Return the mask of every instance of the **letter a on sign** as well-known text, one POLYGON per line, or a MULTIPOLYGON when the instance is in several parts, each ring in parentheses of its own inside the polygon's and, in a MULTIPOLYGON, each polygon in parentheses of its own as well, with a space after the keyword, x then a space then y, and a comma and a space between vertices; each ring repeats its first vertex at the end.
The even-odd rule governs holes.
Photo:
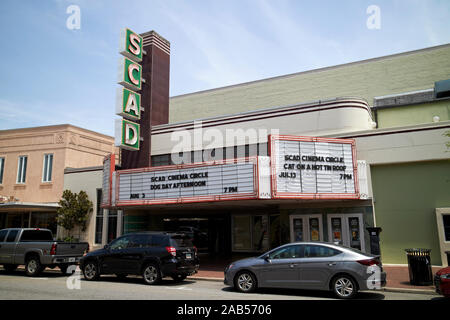
POLYGON ((130 120, 140 120, 141 102, 141 96, 140 94, 125 88, 117 88, 116 97, 116 114, 121 116, 130 120))

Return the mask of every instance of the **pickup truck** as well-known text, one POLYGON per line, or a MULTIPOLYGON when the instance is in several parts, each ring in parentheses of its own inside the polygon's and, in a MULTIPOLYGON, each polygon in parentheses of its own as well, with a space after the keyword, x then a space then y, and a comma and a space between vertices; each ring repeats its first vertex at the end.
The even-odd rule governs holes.
POLYGON ((89 244, 85 242, 63 242, 55 241, 51 231, 47 229, 31 228, 10 228, 0 230, 0 263, 7 272, 12 272, 20 265, 25 265, 25 272, 27 276, 37 276, 47 267, 54 268, 58 266, 63 273, 67 273, 67 268, 71 265, 76 265, 84 254, 89 251, 89 244))

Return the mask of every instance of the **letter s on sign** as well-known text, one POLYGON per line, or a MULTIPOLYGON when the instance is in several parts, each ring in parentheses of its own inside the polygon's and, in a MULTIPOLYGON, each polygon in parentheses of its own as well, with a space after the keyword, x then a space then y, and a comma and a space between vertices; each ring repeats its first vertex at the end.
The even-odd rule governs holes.
POLYGON ((132 53, 137 56, 139 56, 141 52, 140 45, 140 38, 135 34, 131 33, 130 36, 130 44, 128 48, 130 51, 132 53))

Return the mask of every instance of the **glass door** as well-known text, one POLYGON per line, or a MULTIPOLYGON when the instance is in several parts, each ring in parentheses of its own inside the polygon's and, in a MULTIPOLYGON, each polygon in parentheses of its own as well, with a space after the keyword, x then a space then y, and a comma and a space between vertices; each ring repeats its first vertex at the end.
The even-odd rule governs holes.
POLYGON ((328 238, 331 242, 347 246, 363 251, 365 251, 365 247, 364 234, 362 214, 333 214, 327 216, 328 222, 328 238))
POLYGON ((350 247, 360 250, 364 251, 365 250, 364 245, 364 234, 362 226, 362 220, 363 219, 358 216, 353 216, 355 217, 348 217, 349 237, 349 243, 350 247))
POLYGON ((291 221, 291 226, 292 230, 291 235, 291 241, 294 242, 305 241, 305 234, 304 229, 303 218, 301 217, 294 217, 291 221))
POLYGON ((323 230, 322 217, 319 213, 315 215, 290 215, 291 242, 306 241, 323 241, 323 230))
POLYGON ((342 220, 344 220, 340 217, 333 217, 330 222, 331 232, 329 239, 334 243, 338 244, 343 245, 343 229, 342 220))

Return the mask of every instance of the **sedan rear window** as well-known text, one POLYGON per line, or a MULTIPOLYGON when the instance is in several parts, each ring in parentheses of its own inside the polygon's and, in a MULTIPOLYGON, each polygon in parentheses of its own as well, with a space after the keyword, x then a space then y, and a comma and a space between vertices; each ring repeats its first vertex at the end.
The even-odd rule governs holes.
POLYGON ((331 248, 323 246, 315 245, 306 245, 305 247, 304 256, 312 258, 313 257, 329 257, 337 255, 341 253, 341 251, 331 248))
POLYGON ((53 241, 53 237, 51 232, 50 231, 42 230, 24 230, 21 237, 20 241, 22 242, 39 241, 53 241))

